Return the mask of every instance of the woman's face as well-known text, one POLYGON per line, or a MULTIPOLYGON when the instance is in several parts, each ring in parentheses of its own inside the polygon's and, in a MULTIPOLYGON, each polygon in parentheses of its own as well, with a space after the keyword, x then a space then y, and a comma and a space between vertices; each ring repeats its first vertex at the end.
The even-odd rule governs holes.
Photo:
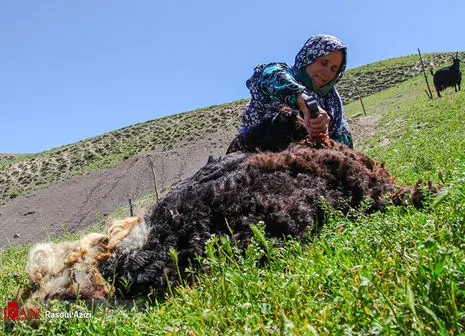
POLYGON ((312 79, 315 84, 320 88, 324 86, 330 82, 334 78, 342 64, 343 55, 341 50, 337 50, 325 55, 320 57, 316 59, 305 67, 306 72, 312 79))

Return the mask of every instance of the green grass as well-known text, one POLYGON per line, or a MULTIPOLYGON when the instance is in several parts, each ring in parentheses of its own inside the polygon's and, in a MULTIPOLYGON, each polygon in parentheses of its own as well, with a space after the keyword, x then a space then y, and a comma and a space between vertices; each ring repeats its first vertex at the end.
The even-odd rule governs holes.
MULTIPOLYGON (((465 92, 456 93, 450 88, 442 98, 429 100, 424 92, 425 83, 421 75, 415 78, 367 99, 365 103, 369 111, 376 111, 376 101, 381 117, 376 126, 377 131, 374 136, 367 139, 358 148, 377 160, 385 160, 393 175, 399 175, 398 181, 412 184, 416 179, 450 180, 450 176, 457 165, 465 160, 465 92)), ((357 103, 352 103, 347 109, 352 112, 357 103)))
MULTIPOLYGON (((398 175, 397 181, 412 184, 419 178, 430 179, 443 186, 439 196, 428 201, 425 209, 403 208, 389 208, 386 212, 367 215, 362 211, 354 211, 345 216, 332 212, 318 235, 309 234, 303 243, 288 238, 279 248, 264 238, 262 230, 257 230, 252 244, 245 253, 240 253, 226 237, 213 239, 207 247, 208 256, 202 260, 211 272, 199 274, 195 284, 176 287, 161 301, 147 301, 147 307, 137 306, 133 309, 96 308, 89 319, 42 319, 35 327, 22 322, 11 325, 1 322, 4 332, 39 335, 79 335, 84 334, 149 335, 264 335, 411 334, 420 335, 461 334, 465 332, 465 110, 465 93, 446 91, 443 98, 428 100, 424 92, 424 84, 420 76, 364 99, 369 115, 380 115, 372 135, 357 146, 377 160, 384 160, 392 173, 398 175)), ((4 306, 25 281, 24 263, 28 247, 18 247, 0 251, 0 306, 4 306)), ((60 312, 65 308, 56 302, 46 309, 60 312)), ((347 106, 348 115, 359 109, 355 102, 347 106)), ((72 305, 73 310, 88 309, 82 304, 72 305)))

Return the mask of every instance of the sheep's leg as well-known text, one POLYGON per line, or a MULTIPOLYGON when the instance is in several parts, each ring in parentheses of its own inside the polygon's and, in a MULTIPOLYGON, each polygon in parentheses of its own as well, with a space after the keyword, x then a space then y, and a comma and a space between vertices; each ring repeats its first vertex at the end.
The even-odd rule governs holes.
POLYGON ((436 84, 437 83, 434 83, 434 87, 437 93, 438 97, 441 97, 438 87, 436 84))

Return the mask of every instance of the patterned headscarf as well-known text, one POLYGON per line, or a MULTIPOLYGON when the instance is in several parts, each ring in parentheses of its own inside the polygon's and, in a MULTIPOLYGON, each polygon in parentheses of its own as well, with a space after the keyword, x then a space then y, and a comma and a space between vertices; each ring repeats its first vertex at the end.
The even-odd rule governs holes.
POLYGON ((343 55, 342 64, 333 80, 325 86, 333 86, 341 78, 346 67, 347 60, 346 53, 346 46, 336 37, 331 35, 321 34, 316 34, 309 38, 296 56, 293 68, 297 71, 303 68, 318 58, 337 50, 341 50, 343 55))

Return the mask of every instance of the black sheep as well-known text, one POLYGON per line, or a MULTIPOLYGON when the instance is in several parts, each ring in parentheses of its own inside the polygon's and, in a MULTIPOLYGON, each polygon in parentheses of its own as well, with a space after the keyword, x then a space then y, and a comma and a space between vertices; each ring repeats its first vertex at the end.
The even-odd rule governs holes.
POLYGON ((439 98, 441 97, 440 92, 441 91, 448 87, 454 87, 456 93, 460 88, 462 75, 460 69, 460 60, 457 55, 453 60, 453 64, 451 66, 442 68, 438 70, 434 73, 430 70, 432 75, 434 76, 433 82, 439 98))
POLYGON ((85 237, 78 243, 38 245, 31 250, 28 267, 33 284, 23 297, 45 301, 51 298, 72 298, 78 295, 84 298, 102 298, 114 294, 118 296, 131 297, 155 291, 162 294, 169 286, 176 286, 180 276, 187 280, 186 267, 197 268, 196 255, 204 256, 206 243, 212 235, 232 235, 242 249, 246 247, 252 235, 250 224, 264 221, 267 236, 280 238, 289 235, 299 239, 309 230, 315 232, 318 223, 322 223, 327 207, 346 212, 359 206, 364 199, 371 199, 373 203, 372 210, 382 209, 387 195, 395 205, 405 204, 405 199, 412 198, 419 202, 422 195, 418 191, 396 185, 386 168, 362 153, 351 149, 344 145, 329 141, 326 148, 316 149, 308 146, 304 133, 295 113, 282 113, 265 128, 256 129, 249 136, 236 138, 230 149, 230 154, 211 160, 194 175, 177 185, 146 214, 144 219, 136 217, 114 222, 107 236, 94 235, 91 242, 85 237), (105 289, 102 278, 115 285, 115 292, 105 289), (260 132, 276 134, 277 130, 285 131, 280 136, 260 137, 260 132), (172 249, 178 252, 178 265, 173 260, 172 249), (279 152, 266 151, 271 148, 279 152))
POLYGON ((240 246, 245 247, 251 238, 252 233, 249 224, 264 221, 265 231, 270 236, 279 238, 288 235, 301 239, 307 229, 316 230, 316 223, 321 223, 324 215, 322 200, 332 208, 345 212, 360 205, 363 200, 369 198, 373 200, 373 210, 383 209, 385 195, 389 195, 394 203, 400 205, 413 194, 416 200, 422 195, 395 184, 387 169, 364 154, 353 150, 344 145, 329 141, 324 149, 310 148, 307 143, 295 144, 307 136, 304 128, 298 123, 296 111, 285 111, 272 120, 267 121, 266 127, 260 126, 235 139, 228 150, 229 155, 211 160, 192 177, 179 184, 146 214, 145 221, 151 229, 148 239, 142 248, 117 254, 100 267, 101 274, 109 279, 116 275, 117 293, 125 293, 128 297, 153 290, 164 291, 169 285, 174 286, 179 280, 178 270, 170 253, 170 248, 179 252, 178 266, 182 276, 186 276, 185 271, 188 266, 195 264, 195 255, 204 255, 205 244, 212 234, 221 235, 233 233, 240 246), (132 284, 128 289, 121 285, 121 281, 132 284))

